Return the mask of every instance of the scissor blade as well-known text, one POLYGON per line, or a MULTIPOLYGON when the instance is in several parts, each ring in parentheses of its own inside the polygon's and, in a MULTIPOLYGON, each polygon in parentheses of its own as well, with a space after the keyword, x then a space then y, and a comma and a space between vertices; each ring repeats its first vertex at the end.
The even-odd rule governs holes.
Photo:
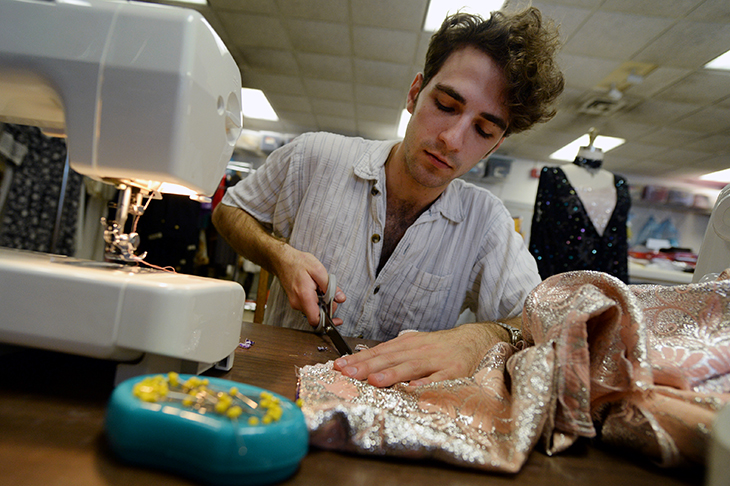
POLYGON ((324 330, 326 334, 327 334, 337 350, 340 354, 342 356, 349 354, 353 354, 352 350, 345 340, 342 337, 334 325, 330 317, 325 314, 325 323, 324 330))

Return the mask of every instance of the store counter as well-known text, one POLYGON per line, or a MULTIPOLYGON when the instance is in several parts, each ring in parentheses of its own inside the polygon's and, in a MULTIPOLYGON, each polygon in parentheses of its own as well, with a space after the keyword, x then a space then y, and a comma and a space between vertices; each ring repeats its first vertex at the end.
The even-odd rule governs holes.
POLYGON ((647 266, 639 264, 633 262, 629 262, 628 267, 629 279, 631 284, 651 284, 670 285, 687 284, 691 283, 693 277, 692 273, 664 269, 657 266, 647 266))

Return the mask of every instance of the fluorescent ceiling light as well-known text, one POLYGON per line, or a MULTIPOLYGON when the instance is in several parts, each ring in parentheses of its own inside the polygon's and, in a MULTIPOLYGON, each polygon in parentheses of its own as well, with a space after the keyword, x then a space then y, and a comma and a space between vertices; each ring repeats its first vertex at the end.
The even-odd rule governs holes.
POLYGON ((207 0, 175 0, 176 2, 181 3, 186 3, 198 5, 206 5, 208 4, 207 0))
POLYGON ((700 179, 703 180, 718 182, 725 183, 730 183, 730 169, 726 169, 724 170, 718 171, 700 176, 700 179))
POLYGON ((407 109, 403 109, 400 119, 397 131, 397 137, 402 139, 405 135, 406 129, 411 116, 407 109))
POLYGON ((255 119, 259 119, 273 121, 278 121, 279 119, 263 92, 261 90, 246 88, 242 88, 241 92, 242 96, 242 108, 244 117, 255 119))
POLYGON ((500 10, 506 0, 430 0, 429 6, 423 28, 424 31, 432 32, 438 30, 446 17, 459 11, 480 15, 485 18, 489 18, 492 11, 500 10))
POLYGON ((730 70, 730 51, 728 51, 723 54, 708 63, 704 67, 707 69, 730 70))
MULTIPOLYGON (((590 138, 588 134, 585 134, 557 151, 550 155, 551 160, 552 159, 567 161, 573 161, 578 153, 581 147, 588 146, 590 142, 590 138)), ((623 144, 626 140, 618 138, 599 135, 594 141, 593 146, 600 148, 604 153, 623 144)))

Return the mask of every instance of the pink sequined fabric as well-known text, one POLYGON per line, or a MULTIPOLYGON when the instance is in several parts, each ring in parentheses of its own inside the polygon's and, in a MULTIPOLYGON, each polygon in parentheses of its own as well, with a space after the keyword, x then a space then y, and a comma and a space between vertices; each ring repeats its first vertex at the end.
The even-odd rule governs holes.
POLYGON ((704 461, 712 421, 721 407, 730 400, 730 283, 725 272, 717 282, 681 286, 627 285, 609 275, 597 272, 583 271, 560 274, 545 280, 529 296, 522 316, 526 346, 521 351, 502 342, 488 351, 474 376, 415 388, 400 384, 383 390, 344 376, 332 369, 332 362, 300 369, 300 395, 313 446, 367 454, 436 459, 449 463, 493 471, 518 472, 534 447, 542 447, 549 455, 565 450, 580 437, 595 437, 622 448, 634 450, 665 466, 704 461))

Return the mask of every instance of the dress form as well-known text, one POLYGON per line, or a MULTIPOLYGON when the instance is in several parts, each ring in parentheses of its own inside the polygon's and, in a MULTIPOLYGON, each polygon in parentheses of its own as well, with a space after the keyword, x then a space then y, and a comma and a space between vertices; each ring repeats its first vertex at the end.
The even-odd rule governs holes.
POLYGON ((581 147, 574 163, 563 165, 561 168, 578 195, 587 213, 599 235, 603 235, 605 229, 616 206, 617 198, 614 175, 601 167, 603 156, 602 150, 592 145, 588 147, 581 147))
POLYGON ((573 163, 561 166, 542 168, 533 213, 529 248, 537 263, 542 279, 561 273, 577 270, 591 270, 607 273, 629 284, 628 265, 628 237, 626 224, 631 204, 629 189, 626 179, 601 168, 603 153, 591 143, 596 136, 592 136, 589 147, 582 147, 573 163))

